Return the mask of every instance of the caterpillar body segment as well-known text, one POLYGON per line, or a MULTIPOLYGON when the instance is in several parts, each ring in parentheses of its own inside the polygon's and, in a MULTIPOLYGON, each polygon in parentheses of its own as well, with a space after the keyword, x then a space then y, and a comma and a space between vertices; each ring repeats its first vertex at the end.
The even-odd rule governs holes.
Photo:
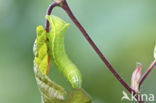
POLYGON ((78 69, 75 64, 73 64, 71 60, 68 57, 65 50, 64 43, 64 37, 65 31, 69 25, 69 24, 59 18, 55 16, 50 15, 52 16, 47 16, 47 18, 51 25, 51 29, 52 28, 48 36, 49 41, 48 45, 50 50, 49 49, 49 53, 54 63, 58 69, 67 79, 71 84, 73 88, 81 88, 82 80, 81 74, 79 70, 78 69))

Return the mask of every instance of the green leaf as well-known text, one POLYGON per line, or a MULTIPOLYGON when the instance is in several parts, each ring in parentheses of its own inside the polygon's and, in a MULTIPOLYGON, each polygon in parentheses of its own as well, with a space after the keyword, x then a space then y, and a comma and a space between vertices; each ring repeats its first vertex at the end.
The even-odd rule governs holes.
POLYGON ((64 98, 66 92, 65 92, 64 88, 63 88, 49 79, 47 76, 42 74, 43 73, 37 72, 36 73, 36 78, 37 84, 39 88, 42 98, 42 99, 44 102, 45 103, 59 103, 63 102, 64 98))
POLYGON ((47 72, 48 62, 48 57, 47 46, 46 42, 47 34, 43 27, 42 26, 38 26, 37 29, 37 37, 35 41, 33 49, 35 57, 34 62, 34 68, 35 72, 37 70, 44 74, 45 76, 47 72))
POLYGON ((81 88, 79 89, 75 89, 69 93, 69 94, 67 98, 66 103, 91 103, 91 97, 81 88))
POLYGON ((38 26, 37 29, 37 37, 34 44, 34 49, 33 47, 35 57, 34 62, 34 66, 35 76, 37 83, 38 87, 40 91, 43 103, 61 103, 64 99, 65 92, 64 88, 63 88, 49 79, 46 75, 47 74, 48 60, 48 49, 46 41, 47 37, 47 33, 46 32, 42 26, 38 26))
POLYGON ((66 92, 65 91, 62 87, 52 81, 46 76, 39 72, 36 72, 36 76, 35 74, 36 78, 37 84, 39 88, 41 95, 43 103, 91 103, 91 97, 81 88, 73 89, 68 95, 66 99, 64 97, 66 92))

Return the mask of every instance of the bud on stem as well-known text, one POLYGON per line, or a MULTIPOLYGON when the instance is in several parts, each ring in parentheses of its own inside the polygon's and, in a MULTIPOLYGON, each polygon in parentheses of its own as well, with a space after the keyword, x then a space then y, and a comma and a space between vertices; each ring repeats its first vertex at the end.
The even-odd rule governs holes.
POLYGON ((142 68, 140 63, 138 63, 136 68, 132 74, 131 83, 131 87, 135 92, 139 93, 140 92, 139 87, 139 80, 141 79, 142 73, 142 68))

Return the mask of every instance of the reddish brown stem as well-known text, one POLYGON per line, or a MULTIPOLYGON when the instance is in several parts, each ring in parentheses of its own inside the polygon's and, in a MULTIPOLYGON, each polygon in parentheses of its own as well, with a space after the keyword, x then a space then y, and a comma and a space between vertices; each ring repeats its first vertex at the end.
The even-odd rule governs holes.
MULTIPOLYGON (((54 3, 50 5, 47 11, 47 15, 50 15, 54 7, 58 6, 58 3, 54 2, 54 3)), ((46 18, 46 27, 45 28, 46 32, 49 32, 49 22, 46 18)))
POLYGON ((152 70, 156 64, 156 60, 154 60, 147 70, 144 74, 139 82, 139 89, 140 87, 145 79, 146 79, 149 74, 152 70))
MULTIPOLYGON (((79 29, 83 35, 89 43, 99 56, 101 59, 112 73, 119 82, 130 92, 128 93, 132 93, 133 92, 135 96, 136 92, 132 89, 128 86, 128 85, 120 76, 111 65, 101 52, 90 37, 89 36, 88 34, 83 27, 76 18, 73 14, 68 5, 66 1, 67 0, 63 0, 62 3, 61 7, 62 7, 74 23, 79 29)), ((140 97, 139 99, 137 95, 136 99, 137 99, 139 103, 144 103, 144 101, 142 101, 140 97)))
POLYGON ((120 76, 111 65, 108 61, 103 55, 101 52, 90 37, 89 36, 88 34, 82 26, 75 17, 71 11, 66 1, 63 1, 63 3, 62 7, 66 12, 71 19, 79 29, 90 44, 92 47, 96 52, 108 68, 119 81, 130 93, 133 91, 127 84, 120 76))
MULTIPOLYGON (((128 93, 132 93, 133 92, 135 96, 136 92, 132 89, 128 86, 128 85, 120 76, 111 65, 101 52, 90 37, 89 36, 88 34, 76 18, 71 11, 66 1, 67 0, 61 0, 61 1, 60 3, 59 1, 59 6, 63 8, 68 15, 74 23, 79 29, 82 33, 86 39, 89 43, 99 56, 101 59, 112 73, 119 82, 130 92, 128 93)), ((48 31, 50 29, 48 29, 49 27, 49 23, 47 20, 46 27, 48 31)), ((137 99, 139 103, 144 103, 143 101, 139 101, 139 99, 137 95, 136 98, 137 99)), ((48 12, 50 16, 50 13, 52 9, 49 9, 49 12, 48 12)), ((53 5, 56 5, 57 7, 58 3, 54 2, 56 3, 53 5)), ((52 6, 52 8, 56 7, 54 6, 52 6)))
POLYGON ((138 101, 138 103, 144 103, 144 102, 141 97, 141 96, 137 95, 139 96, 136 97, 138 101))
MULTIPOLYGON (((54 7, 58 6, 58 4, 56 3, 51 4, 48 8, 47 13, 47 15, 50 15, 54 7)), ((47 73, 46 72, 47 76, 48 76, 50 69, 50 56, 48 56, 48 60, 47 73)), ((48 34, 49 31, 49 22, 46 18, 46 25, 45 29, 48 34)), ((48 39, 47 38, 47 40, 48 40, 48 39)))

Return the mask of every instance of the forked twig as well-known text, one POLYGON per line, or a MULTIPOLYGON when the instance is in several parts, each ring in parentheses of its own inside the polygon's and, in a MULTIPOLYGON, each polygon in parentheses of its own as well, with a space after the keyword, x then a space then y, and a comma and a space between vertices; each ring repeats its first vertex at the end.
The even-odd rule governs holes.
MULTIPOLYGON (((91 38, 90 37, 83 27, 76 18, 73 14, 68 5, 66 1, 67 0, 53 0, 54 2, 53 4, 49 6, 47 13, 47 15, 50 15, 54 7, 58 6, 62 8, 63 8, 70 18, 78 28, 89 43, 95 51, 99 56, 104 63, 107 67, 112 73, 119 82, 127 89, 129 93, 132 93, 132 91, 135 96, 136 94, 136 99, 137 99, 139 103, 144 103, 144 101, 142 101, 139 95, 139 94, 136 93, 123 79, 116 71, 109 62, 98 48, 91 38)), ((146 78, 152 69, 156 64, 156 59, 151 65, 147 71, 147 73, 146 71, 139 83, 139 88, 143 82, 146 78)), ((46 25, 45 29, 48 33, 49 31, 49 23, 47 19, 46 21, 46 25)))

